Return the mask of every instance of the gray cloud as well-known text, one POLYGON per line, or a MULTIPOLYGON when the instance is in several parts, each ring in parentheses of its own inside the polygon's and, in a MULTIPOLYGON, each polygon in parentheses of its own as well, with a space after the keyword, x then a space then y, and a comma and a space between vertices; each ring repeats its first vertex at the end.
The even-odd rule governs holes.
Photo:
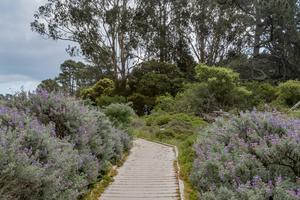
POLYGON ((17 74, 13 75, 0 75, 0 89, 3 94, 10 93, 15 93, 21 90, 27 90, 25 91, 33 90, 39 83, 39 81, 35 80, 30 77, 22 75, 18 75, 17 74))
POLYGON ((30 28, 30 23, 33 19, 33 15, 35 11, 42 2, 44 0, 0 0, 0 82, 0 94, 8 92, 8 88, 13 88, 12 90, 18 89, 24 86, 24 89, 33 89, 39 81, 49 78, 52 78, 58 74, 60 64, 65 60, 70 58, 65 51, 68 43, 59 41, 46 40, 44 39, 36 33, 32 32, 30 28), (20 80, 15 80, 17 76, 20 80))

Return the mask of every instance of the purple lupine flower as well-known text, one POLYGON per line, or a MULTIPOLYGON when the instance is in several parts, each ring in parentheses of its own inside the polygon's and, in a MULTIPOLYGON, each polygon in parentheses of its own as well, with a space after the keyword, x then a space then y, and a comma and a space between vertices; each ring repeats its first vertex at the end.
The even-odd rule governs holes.
POLYGON ((287 189, 287 193, 294 198, 299 199, 300 199, 300 188, 296 188, 298 189, 288 190, 287 189))
POLYGON ((262 182, 262 180, 260 176, 255 176, 252 181, 251 183, 253 187, 257 188, 260 187, 260 186, 262 182))
POLYGON ((267 186, 265 190, 266 190, 266 195, 267 193, 268 197, 271 197, 273 194, 273 190, 274 188, 272 180, 269 180, 267 186))

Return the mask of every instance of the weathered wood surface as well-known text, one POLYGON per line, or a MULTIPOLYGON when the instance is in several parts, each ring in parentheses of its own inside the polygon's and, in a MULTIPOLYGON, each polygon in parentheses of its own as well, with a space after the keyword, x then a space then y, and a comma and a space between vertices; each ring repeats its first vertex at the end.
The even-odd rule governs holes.
POLYGON ((118 171, 118 175, 114 178, 114 182, 109 186, 99 199, 100 200, 176 200, 180 199, 177 174, 174 163, 176 156, 173 148, 171 147, 155 143, 140 139, 134 140, 134 146, 126 162, 118 171))

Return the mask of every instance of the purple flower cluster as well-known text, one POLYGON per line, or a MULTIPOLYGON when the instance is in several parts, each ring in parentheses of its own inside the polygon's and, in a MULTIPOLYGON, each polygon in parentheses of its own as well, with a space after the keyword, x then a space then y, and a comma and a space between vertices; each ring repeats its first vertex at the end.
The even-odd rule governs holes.
POLYGON ((100 172, 107 170, 107 167, 118 160, 125 151, 129 149, 130 145, 130 137, 125 133, 113 127, 111 123, 102 112, 95 109, 84 106, 83 103, 73 98, 60 94, 48 93, 42 90, 39 90, 34 93, 27 94, 23 93, 17 95, 0 107, 0 185, 6 185, 6 187, 0 190, 0 199, 20 199, 24 200, 51 199, 76 199, 86 192, 89 185, 97 181, 100 172), (22 186, 26 184, 26 189, 22 186))
POLYGON ((271 199, 296 198, 299 196, 299 190, 300 184, 297 180, 300 175, 300 120, 288 118, 279 114, 264 112, 262 113, 254 111, 243 113, 229 120, 220 119, 206 130, 202 132, 197 144, 195 145, 196 155, 191 179, 196 186, 200 193, 204 196, 212 190, 212 185, 217 186, 213 190, 216 197, 221 194, 225 186, 237 199, 247 199, 250 193, 256 194, 258 199, 271 199))

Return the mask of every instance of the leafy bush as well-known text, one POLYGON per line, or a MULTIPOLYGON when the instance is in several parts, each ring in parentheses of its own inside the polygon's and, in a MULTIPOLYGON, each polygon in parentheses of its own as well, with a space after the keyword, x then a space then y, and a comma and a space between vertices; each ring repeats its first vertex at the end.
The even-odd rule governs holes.
POLYGON ((300 154, 300 121, 269 113, 258 113, 254 111, 243 113, 227 121, 220 119, 202 133, 195 147, 197 157, 194 163, 193 171, 191 178, 201 195, 203 199, 239 199, 243 200, 262 199, 272 199, 276 200, 287 199, 299 199, 300 154))
POLYGON ((152 131, 154 136, 159 139, 161 140, 170 139, 180 139, 184 140, 188 137, 194 134, 196 129, 204 125, 204 123, 202 119, 198 117, 190 115, 184 113, 168 114, 170 113, 156 112, 158 113, 153 113, 145 118, 146 126, 153 129, 152 131))
POLYGON ((167 93, 167 94, 160 96, 156 98, 156 105, 154 109, 154 110, 158 111, 173 112, 175 111, 176 107, 176 102, 174 97, 167 93))
POLYGON ((135 93, 128 97, 128 101, 133 103, 133 108, 138 115, 143 115, 144 113, 144 107, 147 106, 150 108, 153 108, 155 104, 155 97, 148 97, 143 95, 139 93, 135 93))
POLYGON ((249 106, 258 106, 261 104, 266 103, 270 103, 276 99, 276 96, 277 88, 268 83, 252 82, 248 82, 243 84, 246 88, 252 92, 251 96, 249 98, 248 102, 249 106))
POLYGON ((239 109, 247 108, 248 106, 247 102, 252 93, 252 92, 248 90, 239 83, 239 78, 238 74, 234 72, 230 69, 219 67, 209 67, 205 65, 198 65, 196 68, 198 82, 191 84, 186 84, 183 92, 178 93, 174 99, 171 95, 160 96, 157 100, 156 110, 162 110, 167 112, 180 113, 182 112, 192 114, 200 115, 222 109, 223 110, 228 111, 234 108, 241 108, 239 109))
POLYGON ((129 78, 129 85, 132 92, 139 93, 146 96, 152 97, 160 95, 167 93, 174 95, 179 91, 182 86, 184 79, 182 74, 177 66, 172 64, 162 62, 154 61, 142 62, 138 67, 134 68, 129 78))
POLYGON ((111 96, 103 95, 98 97, 97 97, 95 101, 97 106, 103 107, 107 106, 111 104, 120 103, 126 103, 126 101, 127 101, 125 97, 116 95, 117 96, 111 96))
MULTIPOLYGON (((28 159, 34 159, 27 162, 28 169, 34 169, 36 163, 47 179, 47 175, 52 182, 58 186, 53 187, 53 191, 58 187, 63 190, 62 194, 56 194, 65 196, 52 198, 44 197, 44 192, 38 192, 29 199, 77 199, 82 193, 86 191, 88 186, 96 181, 98 176, 100 179, 102 175, 107 169, 107 167, 121 158, 122 153, 130 148, 130 137, 124 132, 113 127, 111 123, 103 113, 94 108, 84 106, 81 102, 62 94, 47 93, 46 91, 39 90, 34 93, 26 94, 22 93, 15 97, 10 101, 6 103, 9 107, 0 108, 0 120, 3 137, 14 137, 10 141, 12 148, 18 146, 19 143, 31 151, 34 150, 34 155, 30 155, 28 159), (54 159, 63 159, 56 162, 67 162, 63 167, 64 163, 55 165, 59 171, 62 164, 62 171, 55 172, 48 168, 48 163, 57 161, 54 159), (45 153, 45 160, 49 156, 58 156, 59 158, 49 158, 49 162, 43 160, 43 157, 34 157, 45 153), (69 177, 71 180, 64 180, 69 177), (67 164, 71 165, 69 169, 67 164)), ((25 199, 28 192, 22 189, 22 184, 14 190, 2 190, 4 196, 16 194, 20 195, 20 199, 25 199), (9 191, 14 193, 10 194, 9 191)), ((22 162, 12 161, 3 162, 8 165, 7 173, 11 175, 15 171, 13 167, 19 168, 22 167, 22 162), (9 166, 9 164, 16 162, 15 166, 9 166)), ((51 184, 46 184, 42 183, 38 185, 39 190, 51 191, 51 184)), ((28 191, 34 190, 38 186, 24 184, 24 188, 28 187, 28 191)), ((14 183, 22 183, 22 177, 15 176, 14 183)), ((3 154, 7 157, 15 155, 5 150, 3 154)), ((37 172, 31 175, 44 175, 37 172)), ((17 195, 12 199, 18 199, 17 195)), ((17 159, 19 152, 16 152, 17 159)))
POLYGON ((120 127, 128 127, 131 121, 131 119, 135 113, 131 107, 125 104, 110 104, 109 106, 105 107, 104 112, 109 119, 113 122, 115 126, 120 127))
POLYGON ((282 83, 278 86, 278 90, 277 94, 278 96, 276 100, 276 103, 282 105, 282 106, 291 107, 293 106, 300 101, 300 81, 297 81, 292 80, 282 83))
POLYGON ((135 111, 139 114, 143 114, 143 109, 146 104, 149 107, 153 108, 155 104, 156 97, 168 93, 174 96, 180 91, 182 87, 185 80, 183 75, 178 67, 175 65, 167 63, 155 61, 148 61, 140 64, 135 68, 133 70, 128 79, 128 83, 132 94, 130 95, 129 99, 133 102, 135 111))
POLYGON ((106 78, 99 80, 94 86, 87 88, 81 90, 80 92, 80 96, 85 99, 90 99, 94 101, 96 100, 96 98, 101 96, 102 95, 108 96, 112 95, 115 89, 115 85, 113 81, 107 78, 106 78))
POLYGON ((234 72, 230 69, 221 67, 211 67, 204 65, 198 65, 196 68, 197 79, 201 82, 193 87, 190 92, 196 92, 199 99, 199 111, 209 112, 217 109, 223 109, 227 110, 235 106, 242 106, 245 104, 246 100, 252 93, 245 88, 240 86, 239 79, 239 73, 234 72))

